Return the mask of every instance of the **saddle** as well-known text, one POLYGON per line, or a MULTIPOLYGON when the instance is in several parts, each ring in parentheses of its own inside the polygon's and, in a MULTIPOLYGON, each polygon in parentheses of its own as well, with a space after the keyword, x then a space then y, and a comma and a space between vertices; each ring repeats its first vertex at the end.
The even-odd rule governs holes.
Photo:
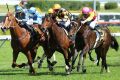
POLYGON ((31 38, 35 38, 36 40, 37 36, 37 32, 32 25, 29 25, 25 22, 21 22, 21 25, 25 27, 24 28, 30 32, 31 36, 31 38))

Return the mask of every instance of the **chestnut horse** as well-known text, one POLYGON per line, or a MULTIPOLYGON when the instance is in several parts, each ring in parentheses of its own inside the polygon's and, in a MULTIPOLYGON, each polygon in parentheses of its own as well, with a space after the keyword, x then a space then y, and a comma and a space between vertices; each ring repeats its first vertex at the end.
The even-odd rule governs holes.
MULTIPOLYGON (((117 40, 116 41, 115 37, 111 36, 109 29, 106 27, 101 27, 101 30, 104 35, 103 34, 103 39, 98 41, 97 45, 96 46, 95 48, 94 45, 96 41, 97 35, 95 31, 91 30, 89 26, 85 24, 81 24, 80 20, 79 19, 76 21, 78 24, 78 26, 71 30, 76 30, 75 36, 76 35, 75 43, 75 47, 77 51, 78 52, 81 50, 81 53, 79 55, 79 59, 77 69, 78 73, 80 70, 80 66, 82 63, 82 71, 85 72, 86 72, 85 63, 85 61, 86 53, 90 53, 91 50, 95 49, 95 53, 96 51, 98 61, 99 61, 101 57, 102 61, 102 65, 101 72, 103 72, 104 67, 106 71, 109 72, 108 65, 107 67, 106 59, 107 51, 108 51, 110 46, 117 51, 119 47, 117 40)), ((76 60, 78 54, 79 53, 76 53, 75 53, 72 63, 72 67, 75 63, 75 59, 76 60)))
POLYGON ((72 55, 73 54, 75 53, 70 54, 72 53, 69 52, 73 52, 73 48, 70 47, 73 46, 70 39, 68 37, 63 29, 57 25, 55 21, 53 20, 52 16, 47 16, 49 15, 45 16, 43 23, 41 26, 43 29, 47 30, 48 34, 48 41, 45 46, 48 46, 44 48, 43 46, 43 48, 47 57, 47 60, 48 64, 52 64, 51 63, 49 60, 52 56, 55 51, 58 51, 63 54, 65 61, 66 67, 65 68, 68 75, 70 72, 70 66, 69 62, 72 55), (69 51, 69 47, 71 50, 72 51, 69 51))
POLYGON ((28 60, 29 68, 30 66, 29 73, 34 74, 35 74, 35 71, 32 65, 32 63, 33 63, 36 56, 36 52, 39 44, 41 40, 42 41, 44 39, 43 36, 43 32, 41 32, 38 25, 37 24, 33 26, 35 26, 35 29, 37 32, 36 36, 38 36, 35 41, 34 39, 28 30, 27 31, 22 24, 21 26, 21 22, 18 21, 17 18, 14 17, 14 13, 12 13, 8 12, 5 19, 4 23, 3 28, 8 28, 10 29, 11 39, 11 44, 13 51, 13 61, 12 65, 13 69, 15 67, 20 67, 20 68, 24 66, 24 64, 18 65, 16 62, 19 52, 23 52, 27 58, 28 60))

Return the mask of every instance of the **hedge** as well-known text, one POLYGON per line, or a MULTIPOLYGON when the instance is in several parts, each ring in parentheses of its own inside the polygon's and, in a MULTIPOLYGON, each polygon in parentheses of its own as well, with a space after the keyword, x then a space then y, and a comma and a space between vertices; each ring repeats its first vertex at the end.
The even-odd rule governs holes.
POLYGON ((107 3, 106 3, 104 7, 106 10, 109 9, 114 9, 118 8, 118 4, 115 2, 109 2, 107 3))
MULTIPOLYGON (((29 1, 27 6, 29 7, 34 6, 35 7, 39 7, 42 11, 46 11, 50 8, 56 3, 60 4, 61 6, 69 10, 80 10, 82 7, 87 6, 92 8, 93 6, 93 2, 92 1, 90 2, 84 1, 86 2, 78 1, 41 1, 37 0, 39 1, 29 1)), ((101 3, 97 2, 96 7, 97 10, 100 10, 100 4, 101 3)))

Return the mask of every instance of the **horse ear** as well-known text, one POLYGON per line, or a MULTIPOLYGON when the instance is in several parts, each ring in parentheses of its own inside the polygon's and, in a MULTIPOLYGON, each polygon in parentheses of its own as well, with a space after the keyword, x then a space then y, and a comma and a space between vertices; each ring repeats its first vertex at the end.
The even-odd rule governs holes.
POLYGON ((47 15, 49 14, 45 14, 45 17, 49 16, 47 15))

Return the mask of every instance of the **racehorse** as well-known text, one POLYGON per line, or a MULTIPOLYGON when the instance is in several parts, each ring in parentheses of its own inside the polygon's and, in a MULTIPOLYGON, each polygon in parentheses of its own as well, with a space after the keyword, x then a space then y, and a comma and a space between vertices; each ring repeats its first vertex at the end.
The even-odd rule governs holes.
POLYGON ((47 60, 48 64, 52 66, 50 60, 49 60, 52 56, 55 51, 58 51, 63 54, 65 61, 66 67, 65 68, 68 75, 70 72, 70 63, 69 65, 70 59, 73 53, 71 54, 69 50, 70 47, 72 53, 72 51, 73 51, 71 47, 72 45, 71 41, 68 37, 63 29, 57 25, 57 23, 53 20, 52 16, 50 16, 46 15, 44 19, 43 24, 40 26, 47 31, 45 32, 48 32, 48 42, 46 42, 46 43, 43 47, 44 50, 47 57, 47 60))
MULTIPOLYGON (((79 55, 79 59, 77 67, 77 71, 79 72, 80 70, 80 66, 82 63, 82 71, 85 72, 86 72, 85 63, 85 61, 86 53, 90 53, 91 50, 95 49, 95 51, 97 55, 98 63, 96 64, 99 64, 100 57, 102 59, 102 63, 101 72, 102 74, 104 67, 107 73, 108 71, 109 73, 108 65, 107 67, 106 59, 107 51, 108 51, 110 46, 117 51, 119 47, 117 40, 116 41, 115 37, 111 36, 109 29, 106 27, 101 27, 101 30, 103 34, 103 36, 101 40, 97 41, 97 45, 95 47, 94 45, 96 42, 97 35, 95 31, 91 30, 89 26, 85 24, 83 24, 79 21, 82 21, 79 19, 75 21, 79 24, 78 25, 77 27, 72 27, 75 28, 71 30, 76 30, 75 37, 76 35, 75 43, 75 47, 77 51, 78 52, 80 51, 81 49, 81 53, 79 55)), ((78 54, 79 53, 77 53, 76 52, 72 61, 72 67, 75 63, 75 59, 76 60, 78 54)))
POLYGON ((20 68, 24 66, 26 64, 22 64, 18 65, 16 62, 19 52, 23 52, 27 58, 28 60, 29 68, 30 66, 29 73, 34 74, 35 74, 35 71, 32 65, 32 63, 33 63, 36 56, 36 52, 39 44, 40 42, 40 41, 44 40, 43 33, 44 32, 41 32, 38 25, 33 25, 35 26, 35 30, 37 31, 36 37, 37 36, 36 40, 33 38, 29 31, 25 29, 23 25, 21 25, 21 21, 20 23, 18 19, 14 17, 14 13, 12 13, 8 12, 5 18, 4 24, 3 26, 4 28, 8 28, 10 29, 11 39, 11 44, 13 51, 13 61, 12 66, 13 68, 17 67, 21 67, 20 68))

